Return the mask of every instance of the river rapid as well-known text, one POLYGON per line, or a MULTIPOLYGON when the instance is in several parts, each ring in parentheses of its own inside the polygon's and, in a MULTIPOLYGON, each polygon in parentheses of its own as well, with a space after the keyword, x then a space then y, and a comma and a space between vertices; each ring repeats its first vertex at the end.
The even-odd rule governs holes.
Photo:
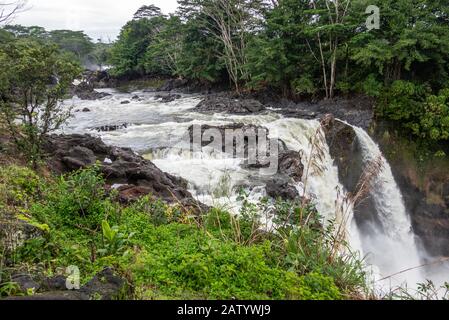
MULTIPOLYGON (((175 101, 166 103, 154 99, 156 93, 139 91, 128 93, 120 93, 111 89, 101 89, 112 95, 99 100, 83 101, 76 98, 64 101, 64 106, 75 110, 74 115, 60 132, 66 134, 89 134, 100 137, 105 143, 116 146, 130 148, 150 160, 163 171, 186 179, 189 183, 189 191, 200 201, 208 205, 216 206, 238 213, 241 204, 237 200, 237 191, 242 186, 246 186, 253 201, 266 196, 264 180, 260 178, 258 170, 245 169, 242 165, 244 159, 235 158, 213 149, 206 148, 196 153, 186 152, 182 145, 190 126, 201 125, 220 126, 235 123, 252 124, 269 128, 270 138, 278 138, 285 142, 288 149, 302 152, 305 156, 310 153, 309 139, 319 128, 319 121, 284 117, 273 110, 255 115, 203 114, 192 110, 201 100, 202 96, 184 95, 175 101), (97 128, 113 126, 113 130, 101 131, 97 128), (82 112, 86 107, 90 112, 82 112)), ((438 285, 449 278, 449 269, 442 264, 435 268, 420 268, 427 253, 418 250, 417 243, 401 192, 394 179, 390 166, 381 153, 378 146, 363 129, 354 127, 358 139, 361 145, 363 158, 366 163, 378 157, 382 158, 384 166, 371 191, 380 225, 372 228, 373 232, 365 234, 360 231, 350 207, 350 218, 346 226, 352 249, 359 252, 365 260, 378 294, 383 295, 400 286, 406 286, 412 290, 417 289, 417 284, 432 278, 438 285)), ((307 192, 314 201, 318 210, 326 221, 335 218, 336 203, 340 190, 344 193, 344 188, 339 179, 338 169, 334 163, 327 146, 325 146, 323 164, 324 174, 310 175, 307 192)), ((303 184, 298 182, 297 189, 302 190, 303 184)))

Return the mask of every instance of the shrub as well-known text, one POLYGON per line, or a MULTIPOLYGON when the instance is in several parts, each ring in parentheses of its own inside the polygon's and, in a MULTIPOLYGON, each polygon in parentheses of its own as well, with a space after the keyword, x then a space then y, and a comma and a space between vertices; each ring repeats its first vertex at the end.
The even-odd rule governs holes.
POLYGON ((32 210, 34 215, 39 217, 44 220, 48 219, 52 221, 57 225, 90 228, 95 230, 100 228, 103 220, 109 216, 116 218, 117 209, 106 196, 104 179, 100 174, 97 167, 92 167, 87 169, 75 172, 59 178, 56 183, 48 186, 44 203, 36 205, 32 210), (48 215, 52 215, 55 217, 49 218, 48 215))
POLYGON ((342 299, 342 296, 333 279, 333 278, 316 273, 310 273, 300 278, 299 291, 299 295, 302 300, 338 300, 342 299))
POLYGON ((40 192, 42 182, 38 175, 32 170, 28 168, 12 165, 7 167, 0 167, 0 207, 6 205, 15 205, 27 207, 30 202, 37 197, 40 192))

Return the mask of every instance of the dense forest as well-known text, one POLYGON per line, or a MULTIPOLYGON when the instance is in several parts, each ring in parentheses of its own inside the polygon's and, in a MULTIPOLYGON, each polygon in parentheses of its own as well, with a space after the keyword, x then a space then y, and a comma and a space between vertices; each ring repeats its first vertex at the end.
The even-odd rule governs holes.
POLYGON ((446 1, 438 0, 318 1, 296 0, 265 1, 261 0, 181 0, 177 14, 165 16, 154 6, 142 7, 124 27, 112 50, 110 62, 114 65, 114 74, 121 76, 159 75, 184 78, 213 83, 228 83, 238 92, 257 90, 274 90, 286 97, 295 99, 330 98, 340 95, 364 94, 378 99, 378 115, 398 122, 415 135, 428 141, 447 141, 449 133, 449 6, 446 1), (380 9, 379 28, 370 29, 373 11, 366 10, 373 3, 380 9))
POLYGON ((60 50, 62 55, 65 55, 68 59, 76 62, 82 65, 86 68, 101 69, 106 65, 109 58, 110 44, 104 43, 100 38, 96 43, 82 31, 60 30, 47 31, 44 27, 35 26, 27 27, 19 25, 7 25, 0 30, 0 43, 4 44, 19 43, 33 43, 37 46, 51 45, 55 46, 60 50))

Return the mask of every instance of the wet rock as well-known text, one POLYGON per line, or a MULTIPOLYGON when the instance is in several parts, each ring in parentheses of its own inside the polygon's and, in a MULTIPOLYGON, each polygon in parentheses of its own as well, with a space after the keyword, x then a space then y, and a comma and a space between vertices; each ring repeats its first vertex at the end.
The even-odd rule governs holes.
POLYGON ((100 92, 96 91, 92 85, 86 82, 83 82, 77 86, 75 86, 72 90, 73 95, 77 95, 79 99, 84 100, 96 100, 104 98, 108 96, 110 96, 110 94, 104 92, 100 92))
POLYGON ((354 192, 363 171, 363 161, 359 144, 356 133, 352 127, 336 119, 332 116, 328 116, 328 120, 324 128, 325 135, 327 143, 329 146, 329 151, 339 170, 340 180, 350 192, 354 192))
POLYGON ((258 101, 253 99, 237 99, 232 97, 217 95, 213 95, 208 97, 207 97, 196 106, 194 110, 198 112, 205 112, 209 113, 212 112, 216 113, 218 112, 234 114, 250 114, 259 113, 265 111, 266 109, 264 105, 258 101))
POLYGON ((132 103, 128 100, 124 100, 126 101, 123 101, 119 104, 126 105, 124 104, 128 104, 132 103))
MULTIPOLYGON (((188 94, 199 93, 206 94, 210 94, 214 90, 210 84, 201 82, 201 81, 182 79, 169 79, 164 82, 163 85, 156 89, 155 91, 160 92, 175 92, 188 94)), ((226 88, 220 88, 214 88, 219 91, 226 88)))
MULTIPOLYGON (((270 145, 269 130, 263 127, 254 125, 248 125, 240 123, 234 123, 227 125, 219 126, 201 125, 200 130, 193 126, 188 128, 191 143, 198 142, 194 140, 194 134, 200 133, 201 143, 201 147, 214 146, 219 143, 214 140, 216 135, 221 138, 220 145, 222 147, 221 151, 235 154, 237 153, 238 141, 244 145, 244 157, 249 158, 249 151, 255 152, 253 154, 257 156, 258 160, 262 160, 262 157, 269 155, 270 145), (265 139, 267 146, 266 145, 267 155, 259 155, 257 149, 259 146, 261 139, 265 139), (226 146, 227 141, 225 136, 229 135, 228 139, 232 139, 230 135, 234 135, 234 138, 232 142, 232 146, 226 146), (198 129, 198 132, 193 131, 198 129)), ((286 144, 281 140, 277 138, 278 150, 280 153, 286 150, 286 144)), ((258 162, 257 166, 261 167, 258 162)))
POLYGON ((179 94, 159 94, 154 97, 155 100, 161 100, 161 102, 167 103, 172 102, 176 100, 181 98, 182 96, 179 94))
POLYGON ((85 113, 91 112, 92 111, 88 108, 85 108, 81 111, 85 113))
POLYGON ((138 100, 141 98, 137 95, 135 95, 130 99, 134 100, 138 100))
POLYGON ((294 200, 300 197, 298 190, 294 186, 290 184, 288 180, 278 179, 274 179, 268 182, 266 187, 267 195, 271 197, 272 198, 276 199, 280 198, 284 200, 294 200))
POLYGON ((83 81, 87 83, 94 88, 106 88, 115 86, 115 81, 111 76, 107 70, 96 70, 94 71, 90 70, 86 70, 83 74, 83 81))
POLYGON ((134 186, 134 189, 128 189, 128 194, 125 194, 123 201, 134 200, 137 196, 149 194, 162 199, 170 203, 176 202, 186 199, 194 201, 191 194, 187 190, 187 182, 183 179, 164 173, 151 162, 134 153, 131 149, 111 147, 103 143, 101 139, 92 137, 88 135, 76 135, 60 136, 55 135, 48 137, 44 147, 48 155, 48 160, 49 166, 54 171, 59 174, 68 172, 79 169, 88 167, 97 162, 103 163, 101 170, 106 179, 106 182, 110 185, 116 184, 134 186), (110 159, 106 163, 104 159, 110 159))
POLYGON ((406 206, 407 210, 410 214, 413 227, 415 234, 419 237, 424 248, 428 254, 435 257, 444 256, 449 256, 449 206, 443 202, 432 202, 424 191, 417 187, 410 176, 408 170, 402 170, 405 168, 398 168, 396 163, 393 162, 392 166, 395 176, 404 198, 404 202, 406 206))
POLYGON ((280 153, 279 158, 279 166, 278 173, 283 174, 291 178, 296 182, 301 182, 304 172, 304 166, 302 162, 302 158, 300 153, 296 151, 285 151, 280 153))

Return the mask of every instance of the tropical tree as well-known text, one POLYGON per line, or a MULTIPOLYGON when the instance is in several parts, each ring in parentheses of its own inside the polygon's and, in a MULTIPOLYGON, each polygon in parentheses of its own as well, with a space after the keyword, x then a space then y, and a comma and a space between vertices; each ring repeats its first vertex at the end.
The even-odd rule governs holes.
POLYGON ((150 45, 159 32, 161 31, 166 19, 163 15, 160 15, 149 18, 143 17, 139 19, 135 19, 128 22, 122 29, 118 39, 111 50, 111 56, 110 60, 114 67, 112 71, 115 75, 122 76, 128 76, 137 75, 142 76, 146 74, 145 63, 145 58, 147 50, 150 45))
POLYGON ((1 46, 0 51, 0 67, 2 71, 0 75, 0 110, 17 145, 30 161, 35 165, 42 155, 41 148, 45 135, 59 128, 70 115, 69 111, 63 108, 60 103, 74 79, 78 76, 81 70, 79 66, 61 56, 58 48, 53 45, 43 45, 29 40, 25 41, 20 40, 1 46))
POLYGON ((49 41, 53 43, 58 45, 61 49, 72 53, 80 62, 84 62, 88 56, 94 48, 94 44, 92 43, 92 39, 88 36, 82 31, 60 30, 49 31, 49 41))

